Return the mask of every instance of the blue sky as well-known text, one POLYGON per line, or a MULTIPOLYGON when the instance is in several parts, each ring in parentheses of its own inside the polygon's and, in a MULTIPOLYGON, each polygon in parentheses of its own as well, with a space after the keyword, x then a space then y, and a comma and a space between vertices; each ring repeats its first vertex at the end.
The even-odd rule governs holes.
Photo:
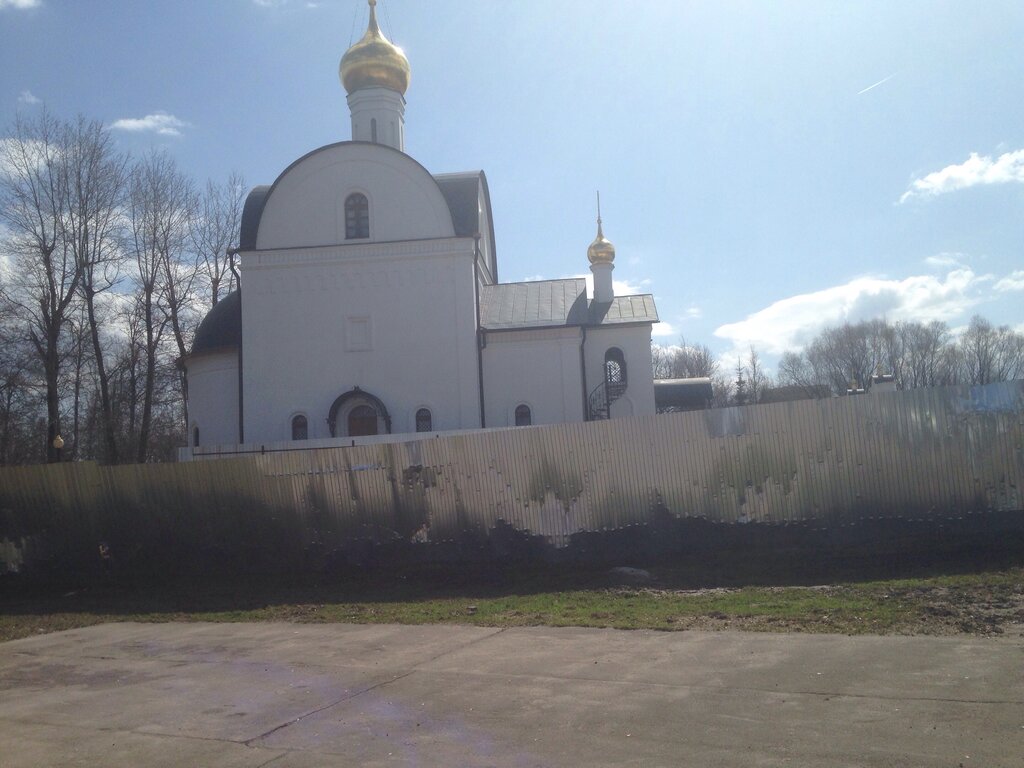
MULTIPOLYGON (((587 247, 594 235, 594 192, 601 189, 606 234, 617 246, 615 278, 628 287, 655 294, 662 319, 658 342, 704 342, 726 358, 754 343, 768 361, 811 338, 823 325, 870 318, 945 320, 955 329, 976 313, 1024 330, 1024 4, 1018 2, 721 2, 556 0, 380 0, 381 27, 406 52, 413 67, 406 114, 407 151, 434 173, 484 168, 491 187, 502 281, 585 273, 587 247)), ((291 161, 317 146, 350 138, 347 105, 337 75, 338 59, 366 28, 366 0, 132 0, 0 0, 0 127, 44 103, 59 116, 87 115, 113 125, 120 145, 135 152, 163 146, 200 181, 239 170, 251 185, 271 182, 291 161)))

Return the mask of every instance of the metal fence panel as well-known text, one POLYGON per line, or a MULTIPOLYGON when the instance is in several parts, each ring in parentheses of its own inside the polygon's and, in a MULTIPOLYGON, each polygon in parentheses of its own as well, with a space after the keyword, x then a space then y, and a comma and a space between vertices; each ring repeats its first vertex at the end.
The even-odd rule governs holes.
POLYGON ((659 415, 600 422, 474 432, 405 442, 281 452, 175 464, 102 467, 90 462, 0 469, 0 555, 10 567, 35 558, 87 557, 84 549, 103 539, 138 542, 139 551, 163 537, 173 541, 179 558, 195 547, 233 547, 241 537, 254 557, 293 557, 347 546, 357 541, 422 543, 486 538, 501 526, 564 548, 576 534, 619 530, 665 518, 696 518, 720 524, 848 526, 876 519, 947 520, 978 513, 1024 511, 1024 381, 973 387, 958 387, 659 415))

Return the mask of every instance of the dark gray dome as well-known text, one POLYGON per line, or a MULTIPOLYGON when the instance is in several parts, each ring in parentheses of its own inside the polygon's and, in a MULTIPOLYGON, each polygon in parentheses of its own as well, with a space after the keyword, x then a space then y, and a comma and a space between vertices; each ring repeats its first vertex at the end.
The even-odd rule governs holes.
POLYGON ((261 216, 271 189, 270 185, 261 185, 253 188, 248 195, 244 204, 240 228, 239 249, 244 250, 256 250, 257 237, 261 216))
POLYGON ((230 348, 239 348, 242 341, 241 303, 240 291, 236 290, 219 300, 202 321, 197 329, 193 342, 191 354, 195 355, 230 348))

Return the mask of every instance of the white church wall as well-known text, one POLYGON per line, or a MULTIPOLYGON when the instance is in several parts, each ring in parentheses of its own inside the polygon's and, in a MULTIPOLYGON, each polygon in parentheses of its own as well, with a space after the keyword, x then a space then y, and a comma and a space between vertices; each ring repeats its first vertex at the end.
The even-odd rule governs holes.
POLYGON ((653 377, 650 350, 651 337, 649 325, 631 326, 605 326, 588 330, 585 348, 587 385, 591 391, 603 380, 605 353, 614 346, 622 350, 627 367, 627 388, 621 400, 613 403, 609 413, 612 418, 647 415, 655 413, 653 377))
POLYGON ((454 232, 449 208, 436 182, 425 169, 409 157, 389 147, 359 143, 342 143, 318 150, 299 161, 279 178, 268 198, 261 217, 257 243, 259 250, 332 245, 346 242, 344 202, 349 195, 357 191, 369 199, 370 239, 347 242, 381 242, 453 237, 454 232))
POLYGON ((506 427, 515 425, 514 411, 519 404, 530 406, 533 425, 583 421, 583 399, 580 357, 580 328, 567 328, 496 332, 487 334, 487 345, 483 352, 486 419, 487 427, 506 427))
POLYGON ((238 357, 236 349, 223 352, 203 354, 188 358, 187 368, 189 393, 188 401, 189 421, 189 445, 193 443, 194 428, 199 427, 200 446, 224 443, 235 443, 238 439, 238 357))
MULTIPOLYGON (((441 240, 243 254, 244 408, 245 442, 268 442, 290 439, 290 415, 300 411, 308 416, 309 438, 329 438, 328 412, 335 399, 356 387, 381 399, 391 416, 393 433, 414 431, 415 408, 425 405, 431 409, 434 431, 479 427, 479 409, 473 292, 473 242, 470 237, 441 240)), ((345 424, 339 420, 337 434, 343 434, 345 424)))

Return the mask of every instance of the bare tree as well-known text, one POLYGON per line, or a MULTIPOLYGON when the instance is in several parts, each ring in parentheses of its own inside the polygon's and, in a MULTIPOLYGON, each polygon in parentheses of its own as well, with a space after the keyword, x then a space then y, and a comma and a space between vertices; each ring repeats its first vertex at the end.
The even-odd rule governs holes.
POLYGON ((823 387, 831 389, 826 375, 819 369, 805 352, 796 352, 788 351, 782 355, 779 363, 777 377, 780 385, 784 386, 797 387, 804 398, 820 398, 823 387))
POLYGON ((663 347, 656 343, 652 342, 651 347, 652 371, 654 379, 667 379, 672 378, 672 360, 673 356, 671 348, 663 347))
POLYGON ((97 306, 97 298, 115 286, 119 281, 124 255, 118 241, 123 222, 122 212, 127 180, 127 157, 115 150, 108 131, 97 121, 88 121, 80 117, 75 125, 66 127, 69 139, 66 143, 69 180, 66 188, 64 236, 81 270, 80 291, 85 307, 91 350, 99 393, 99 419, 103 437, 102 459, 115 464, 119 458, 108 375, 101 335, 102 316, 97 306))
POLYGON ((747 378, 747 390, 748 402, 755 404, 760 402, 764 391, 771 386, 771 381, 761 362, 755 347, 751 344, 746 366, 747 378))
POLYGON ((844 393, 851 382, 858 386, 867 387, 876 366, 876 358, 869 325, 864 323, 854 325, 848 324, 835 328, 826 329, 808 346, 806 353, 811 366, 821 372, 836 393, 844 393))
POLYGON ((61 371, 60 348, 61 336, 79 285, 81 270, 74 251, 63 237, 69 179, 67 160, 70 148, 66 146, 68 132, 65 125, 44 110, 35 119, 16 118, 12 136, 0 144, 0 213, 11 234, 8 247, 15 257, 16 284, 13 288, 14 299, 33 346, 43 366, 46 385, 47 424, 47 461, 56 462, 61 456, 52 443, 60 431, 60 397, 59 382, 61 371))
POLYGON ((172 158, 165 153, 152 152, 133 166, 129 187, 129 233, 126 244, 135 261, 137 287, 136 304, 142 328, 142 347, 145 369, 136 453, 136 461, 145 462, 149 455, 158 370, 161 360, 161 346, 167 326, 171 325, 177 346, 183 348, 183 333, 175 313, 183 300, 175 278, 168 279, 168 273, 174 270, 187 233, 191 206, 191 186, 186 177, 178 171, 172 158))
POLYGON ((23 325, 19 320, 16 306, 9 300, 4 287, 6 257, 0 252, 0 465, 18 464, 41 460, 44 456, 45 424, 40 407, 43 401, 40 396, 42 379, 38 358, 25 335, 23 325), (41 434, 36 434, 40 423, 44 426, 41 434))
POLYGON ((1008 326, 995 327, 987 320, 977 315, 972 318, 968 327, 961 336, 957 345, 965 383, 974 384, 984 384, 1012 379, 1024 375, 1024 336, 1011 330, 1008 326))
POLYGON ((681 337, 678 346, 665 349, 661 348, 656 358, 652 352, 652 360, 656 366, 655 377, 660 378, 696 378, 713 377, 718 371, 719 365, 710 349, 706 345, 696 344, 688 344, 685 338, 681 337))
POLYGON ((234 276, 230 268, 230 259, 227 252, 238 239, 245 196, 245 182, 241 174, 232 171, 224 185, 209 180, 199 203, 190 228, 191 241, 198 258, 203 280, 208 289, 211 306, 216 306, 222 294, 229 292, 233 287, 234 276))
POLYGON ((895 373, 901 389, 910 389, 937 386, 950 383, 954 372, 950 370, 947 348, 950 342, 950 333, 945 323, 934 321, 928 324, 913 322, 902 322, 897 324, 895 329, 901 340, 901 363, 895 373))

